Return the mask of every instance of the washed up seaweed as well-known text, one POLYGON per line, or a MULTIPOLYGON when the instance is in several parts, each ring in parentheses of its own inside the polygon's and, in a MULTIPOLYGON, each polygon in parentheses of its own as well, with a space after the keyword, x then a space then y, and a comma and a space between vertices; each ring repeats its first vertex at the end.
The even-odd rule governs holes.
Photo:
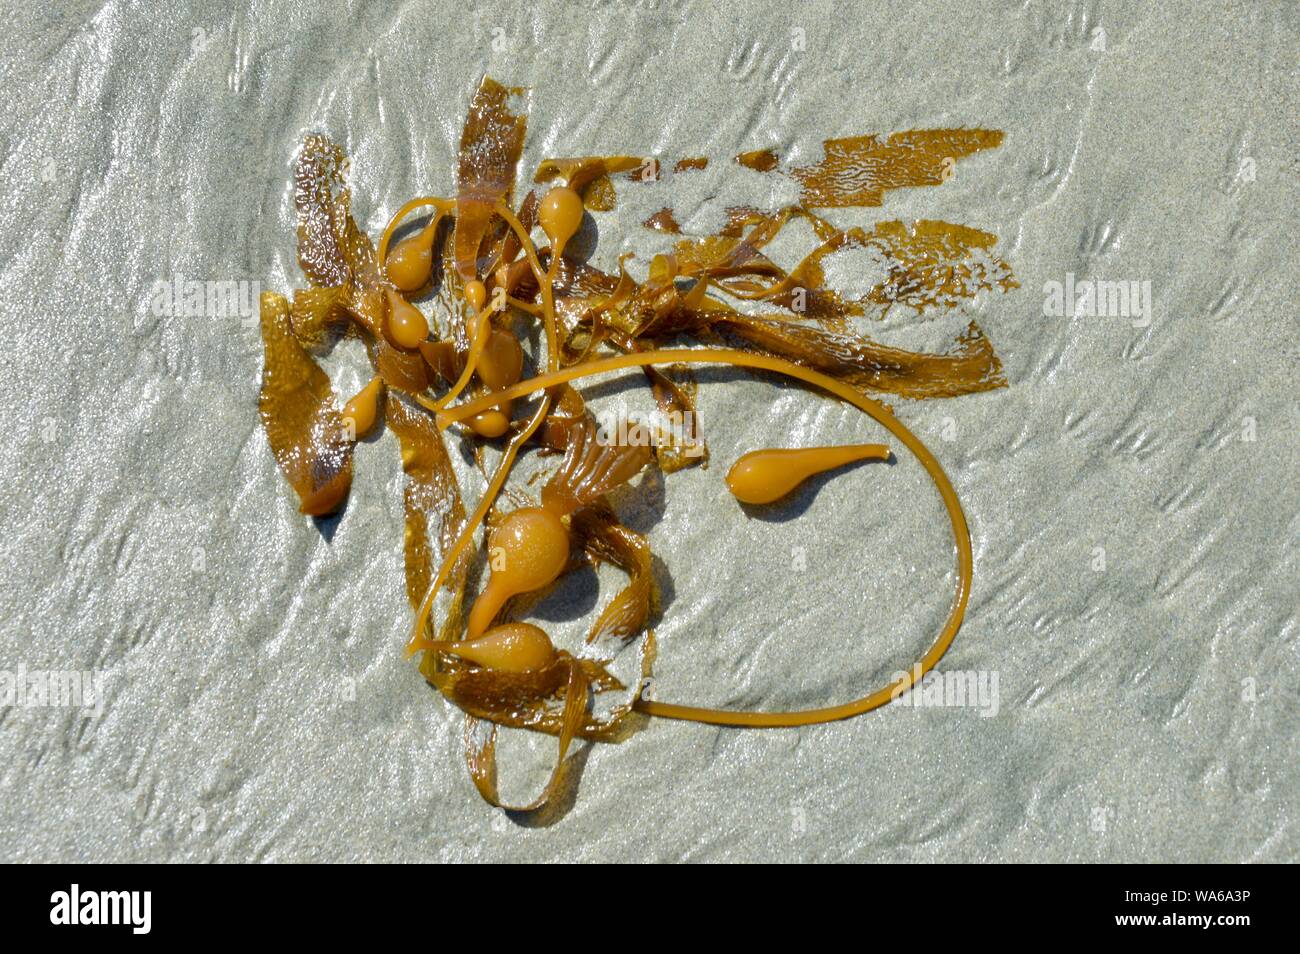
MULTIPOLYGON (((987 334, 969 318, 948 349, 922 354, 870 337, 863 324, 903 307, 920 319, 1017 286, 1010 267, 996 252, 996 236, 973 227, 932 220, 837 226, 827 215, 847 208, 880 206, 894 189, 943 186, 960 160, 1001 145, 1002 132, 982 129, 931 129, 826 140, 819 162, 791 167, 773 150, 746 151, 722 166, 740 175, 782 176, 798 184, 799 200, 781 209, 731 208, 716 233, 688 234, 669 205, 643 223, 676 239, 672 250, 641 261, 628 252, 603 268, 571 248, 585 220, 618 208, 619 191, 721 168, 702 155, 673 159, 622 154, 542 159, 523 198, 515 196, 527 139, 529 91, 483 79, 468 101, 450 195, 420 195, 397 208, 376 243, 356 224, 343 151, 323 134, 305 138, 292 172, 299 262, 306 284, 288 295, 267 292, 260 303, 265 362, 259 410, 272 454, 306 514, 326 516, 346 506, 355 453, 381 453, 387 441, 361 441, 383 424, 395 437, 405 478, 403 548, 407 594, 414 616, 407 648, 431 685, 465 714, 465 759, 473 782, 486 801, 501 807, 495 752, 499 726, 554 735, 558 750, 550 780, 519 812, 540 811, 568 789, 567 758, 575 739, 620 742, 649 716, 741 727, 794 726, 845 718, 879 707, 909 689, 946 651, 964 619, 973 570, 969 533, 957 495, 937 459, 882 401, 951 398, 1006 386, 1005 371, 987 334), (949 615, 929 649, 907 675, 852 702, 813 711, 754 712, 678 706, 642 693, 658 651, 653 626, 660 609, 650 542, 619 519, 619 499, 640 493, 647 472, 709 466, 707 429, 726 422, 700 421, 695 367, 709 364, 780 376, 861 410, 926 468, 952 525, 958 573, 949 615), (575 652, 557 648, 545 630, 523 618, 565 575, 606 564, 626 576, 575 652), (655 421, 611 435, 587 406, 581 384, 625 369, 640 372, 655 421), (342 340, 360 340, 374 373, 363 388, 342 401, 318 361, 342 340), (818 243, 788 272, 766 253, 775 239, 795 221, 806 223, 818 243), (873 262, 875 280, 848 292, 827 278, 849 253, 873 262), (486 489, 470 506, 456 476, 457 442, 485 469, 486 489), (509 481, 524 453, 549 463, 548 477, 534 488, 509 481), (630 645, 640 654, 640 681, 628 685, 613 674, 613 660, 630 645)), ((733 463, 726 481, 737 500, 756 507, 778 501, 811 475, 890 457, 890 445, 866 442, 839 448, 757 448, 733 463)))

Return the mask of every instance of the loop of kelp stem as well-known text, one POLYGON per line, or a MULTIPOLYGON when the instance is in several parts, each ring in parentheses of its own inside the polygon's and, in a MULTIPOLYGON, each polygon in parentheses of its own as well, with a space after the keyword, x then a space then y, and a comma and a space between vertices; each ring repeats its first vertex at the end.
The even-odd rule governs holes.
POLYGON ((859 699, 835 706, 799 711, 776 712, 735 711, 681 705, 638 699, 633 707, 651 716, 721 725, 749 727, 791 727, 840 720, 874 710, 914 687, 937 663, 950 646, 962 622, 970 594, 973 562, 969 529, 957 495, 943 469, 928 448, 884 406, 831 377, 773 357, 729 349, 669 349, 614 356, 546 373, 436 415, 439 429, 489 409, 499 403, 584 377, 640 366, 677 363, 726 364, 776 372, 816 386, 857 407, 888 430, 918 459, 937 488, 950 520, 956 545, 958 578, 951 612, 932 645, 903 677, 859 699))
POLYGON ((437 220, 449 212, 451 204, 448 200, 435 196, 421 196, 412 199, 405 203, 391 218, 381 236, 376 255, 376 260, 382 273, 388 247, 392 236, 402 219, 414 209, 426 206, 434 206, 437 210, 437 220))

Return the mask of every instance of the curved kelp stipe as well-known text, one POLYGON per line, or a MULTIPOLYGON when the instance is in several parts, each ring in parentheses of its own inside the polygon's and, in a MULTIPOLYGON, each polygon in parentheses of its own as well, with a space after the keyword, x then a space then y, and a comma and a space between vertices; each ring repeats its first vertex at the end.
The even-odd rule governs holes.
MULTIPOLYGON (((525 380, 499 392, 437 415, 439 429, 487 409, 502 400, 515 399, 579 379, 629 368, 666 364, 725 364, 774 372, 795 378, 832 394, 863 411, 892 433, 919 460, 934 484, 949 516, 957 552, 957 585, 950 613, 932 645, 905 676, 859 699, 836 706, 799 711, 775 712, 736 711, 680 705, 640 699, 634 705, 637 710, 652 716, 722 725, 754 727, 789 727, 841 720, 876 709, 912 688, 944 655, 961 627, 972 583, 972 551, 968 526, 958 498, 944 470, 927 447, 884 406, 832 378, 779 359, 724 349, 674 349, 632 354, 597 360, 525 380)), ((449 558, 449 567, 457 554, 449 558)))

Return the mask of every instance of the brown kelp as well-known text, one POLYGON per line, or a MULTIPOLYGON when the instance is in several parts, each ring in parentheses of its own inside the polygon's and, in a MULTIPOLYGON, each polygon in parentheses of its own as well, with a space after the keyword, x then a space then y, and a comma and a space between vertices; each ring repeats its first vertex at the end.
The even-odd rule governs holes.
MULTIPOLYGON (((621 190, 710 168, 707 157, 663 159, 623 155, 544 159, 533 173, 534 188, 517 201, 515 190, 527 132, 526 93, 484 78, 470 100, 460 143, 454 196, 417 196, 398 209, 375 244, 353 219, 343 151, 321 135, 306 138, 293 170, 299 260, 307 285, 288 297, 268 291, 261 300, 265 361, 260 410, 271 450, 306 514, 337 512, 348 498, 356 443, 383 420, 396 437, 405 476, 405 573, 414 619, 408 647, 429 682, 467 714, 466 761, 481 795, 497 806, 495 727, 531 729, 558 737, 558 754, 551 780, 523 810, 538 810, 560 790, 571 741, 625 738, 636 714, 742 726, 798 725, 849 717, 888 702, 931 668, 951 643, 965 612, 973 572, 969 534, 956 494, 933 454, 878 399, 951 397, 1005 386, 1001 363, 980 327, 971 321, 946 351, 922 354, 888 346, 861 332, 862 319, 904 309, 954 308, 983 291, 1007 291, 1017 285, 991 234, 959 224, 925 220, 840 228, 827 211, 882 204, 892 189, 943 185, 958 160, 1001 144, 1001 132, 977 129, 922 130, 827 140, 821 162, 787 167, 771 149, 742 153, 733 168, 797 182, 799 201, 782 209, 732 208, 716 233, 687 235, 668 205, 643 224, 676 237, 672 251, 651 257, 643 282, 629 275, 626 254, 608 271, 567 253, 586 215, 616 209, 621 190), (651 467, 666 474, 710 460, 691 367, 716 363, 786 377, 863 410, 921 461, 944 502, 956 543, 958 580, 949 616, 931 647, 907 676, 853 702, 814 711, 768 713, 684 707, 647 699, 611 674, 609 662, 622 646, 638 643, 644 680, 654 660, 655 575, 647 538, 620 522, 614 497, 651 467), (520 617, 564 575, 597 563, 616 567, 628 580, 599 613, 581 656, 556 648, 545 631, 520 617), (585 404, 580 381, 623 369, 639 369, 662 419, 686 424, 610 438, 585 404), (316 358, 342 337, 360 338, 373 368, 373 379, 341 406, 316 358), (488 445, 500 451, 483 496, 467 508, 446 442, 453 435, 472 446, 482 467, 488 445), (826 264, 845 250, 866 253, 882 264, 880 282, 851 296, 829 286, 826 264), (818 243, 788 272, 764 251, 793 220, 807 223, 818 243), (506 484, 520 453, 551 454, 554 466, 535 496, 506 484), (487 580, 471 599, 470 578, 478 555, 486 554, 487 580), (540 345, 526 348, 528 325, 538 328, 540 345)), ((812 474, 890 455, 888 445, 865 444, 836 448, 756 449, 733 465, 727 483, 739 500, 758 507, 779 499, 812 474)))

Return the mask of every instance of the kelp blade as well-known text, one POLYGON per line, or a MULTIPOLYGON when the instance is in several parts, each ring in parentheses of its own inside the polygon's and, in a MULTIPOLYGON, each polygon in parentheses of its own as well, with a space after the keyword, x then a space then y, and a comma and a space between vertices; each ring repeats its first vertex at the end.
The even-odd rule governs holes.
POLYGON ((301 512, 315 516, 329 515, 341 507, 349 491, 352 473, 352 444, 335 400, 328 376, 317 365, 293 335, 287 298, 270 291, 261 296, 261 328, 265 352, 259 411, 271 449, 282 472, 299 497, 301 512))

